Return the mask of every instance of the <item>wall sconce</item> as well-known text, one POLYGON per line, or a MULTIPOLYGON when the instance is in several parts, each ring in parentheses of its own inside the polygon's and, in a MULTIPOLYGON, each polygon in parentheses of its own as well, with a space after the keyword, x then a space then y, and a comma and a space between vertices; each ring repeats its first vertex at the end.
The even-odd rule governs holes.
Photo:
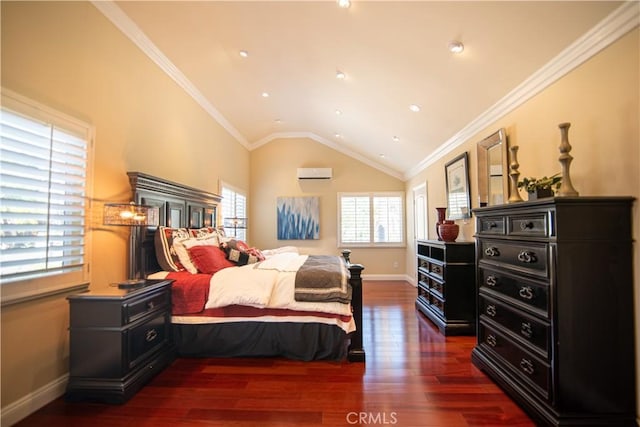
MULTIPOLYGON (((130 234, 130 241, 129 246, 130 250, 137 247, 136 243, 139 237, 139 233, 140 227, 159 226, 159 208, 145 205, 137 205, 132 202, 130 203, 108 203, 104 205, 103 220, 103 225, 135 227, 130 234)), ((129 257, 129 277, 127 281, 117 283, 119 288, 132 288, 146 284, 146 279, 133 277, 131 265, 132 261, 132 255, 130 252, 129 257)))
POLYGON ((224 226, 224 228, 232 228, 234 231, 234 237, 237 237, 237 229, 246 229, 247 227, 247 218, 231 217, 233 218, 224 218, 223 222, 224 226))

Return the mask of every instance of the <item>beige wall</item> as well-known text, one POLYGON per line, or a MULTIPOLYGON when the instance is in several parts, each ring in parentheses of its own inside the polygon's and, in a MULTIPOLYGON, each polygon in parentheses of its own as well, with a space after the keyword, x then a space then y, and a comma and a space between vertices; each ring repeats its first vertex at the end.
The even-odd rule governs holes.
MULTIPOLYGON (((272 248, 289 245, 298 246, 303 253, 322 253, 337 254, 342 250, 337 247, 337 192, 404 191, 404 182, 355 160, 313 140, 302 138, 275 140, 251 152, 251 190, 249 198, 250 207, 249 243, 260 248, 272 248), (276 201, 279 196, 291 197, 296 196, 318 196, 320 200, 320 240, 277 240, 276 225, 276 201), (332 167, 334 177, 330 180, 297 180, 295 171, 300 167, 332 167)), ((364 275, 370 274, 386 275, 405 274, 405 248, 351 248, 352 254, 351 261, 365 265, 364 275)))
MULTIPOLYGON (((217 193, 219 179, 247 189, 249 182, 249 152, 239 144, 144 54, 127 39, 91 4, 83 2, 43 3, 27 2, 15 3, 3 1, 1 7, 2 18, 1 41, 2 86, 95 125, 95 149, 94 198, 122 201, 131 198, 126 171, 141 171, 217 193)), ((3 408, 68 373, 68 306, 64 295, 2 308, 1 404, 3 408)), ((115 231, 92 230, 91 287, 98 288, 126 278, 126 255, 127 229, 115 231)), ((94 212, 95 221, 101 221, 100 212, 94 212)))
MULTIPOLYGON (((637 28, 512 112, 473 137, 458 148, 407 182, 407 195, 415 185, 427 181, 429 200, 429 233, 433 239, 436 219, 434 206, 446 206, 444 175, 444 164, 464 151, 469 152, 472 207, 477 207, 476 143, 503 126, 511 143, 520 147, 517 155, 521 177, 549 175, 560 171, 559 157, 560 132, 557 124, 570 121, 569 141, 572 146, 571 178, 575 188, 582 196, 629 195, 640 199, 640 109, 640 84, 639 31, 637 28)), ((636 356, 640 353, 640 268, 635 268, 636 320, 636 356)), ((410 246, 407 255, 407 272, 416 280, 415 250, 410 246)), ((634 241, 640 240, 640 223, 637 199, 634 208, 634 241)), ((473 220, 463 228, 466 236, 473 237, 474 225, 473 220)), ((640 266, 640 256, 636 242, 634 258, 636 266, 640 266)), ((413 224, 411 212, 406 223, 413 224)), ((640 385, 640 368, 637 380, 640 385)))

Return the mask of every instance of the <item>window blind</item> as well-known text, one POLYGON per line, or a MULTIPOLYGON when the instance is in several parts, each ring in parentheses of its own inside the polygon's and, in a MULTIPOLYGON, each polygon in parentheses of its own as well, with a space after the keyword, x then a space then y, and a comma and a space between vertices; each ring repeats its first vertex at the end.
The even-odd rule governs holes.
MULTIPOLYGON (((247 218, 247 209, 246 196, 228 187, 223 186, 221 191, 222 195, 222 209, 221 209, 223 218, 247 218)), ((225 228, 225 234, 228 236, 234 236, 238 239, 246 242, 247 238, 247 230, 243 228, 244 229, 225 228)))
POLYGON ((88 139, 86 134, 78 133, 42 119, 31 117, 9 109, 4 106, 0 112, 0 199, 1 203, 0 210, 0 261, 2 268, 0 284, 46 276, 81 271, 85 263, 85 226, 87 191, 88 139))
POLYGON ((355 194, 351 193, 342 193, 338 195, 339 211, 339 242, 341 246, 349 245, 372 246, 400 246, 404 244, 404 203, 402 193, 389 194, 381 193, 355 194))

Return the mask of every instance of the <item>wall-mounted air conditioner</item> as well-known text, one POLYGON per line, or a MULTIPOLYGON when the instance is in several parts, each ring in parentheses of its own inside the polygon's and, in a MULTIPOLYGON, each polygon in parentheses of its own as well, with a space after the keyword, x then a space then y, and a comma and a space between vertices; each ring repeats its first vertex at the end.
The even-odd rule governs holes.
POLYGON ((332 179, 332 168, 297 168, 297 178, 302 180, 303 179, 332 179))

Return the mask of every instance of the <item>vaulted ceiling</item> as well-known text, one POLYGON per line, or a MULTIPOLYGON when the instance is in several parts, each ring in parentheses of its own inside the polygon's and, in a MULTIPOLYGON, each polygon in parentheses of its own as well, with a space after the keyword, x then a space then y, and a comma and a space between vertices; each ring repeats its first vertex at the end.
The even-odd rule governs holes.
POLYGON ((352 1, 350 8, 339 8, 335 0, 319 1, 143 1, 93 2, 96 6, 163 68, 242 144, 251 150, 277 138, 308 136, 400 178, 406 178, 453 145, 476 132, 540 85, 533 81, 553 78, 549 70, 584 40, 585 35, 623 4, 617 1, 497 1, 352 1), (454 54, 447 49, 452 40, 464 43, 463 53, 454 54), (410 111, 412 104, 419 107, 419 112, 410 111))

